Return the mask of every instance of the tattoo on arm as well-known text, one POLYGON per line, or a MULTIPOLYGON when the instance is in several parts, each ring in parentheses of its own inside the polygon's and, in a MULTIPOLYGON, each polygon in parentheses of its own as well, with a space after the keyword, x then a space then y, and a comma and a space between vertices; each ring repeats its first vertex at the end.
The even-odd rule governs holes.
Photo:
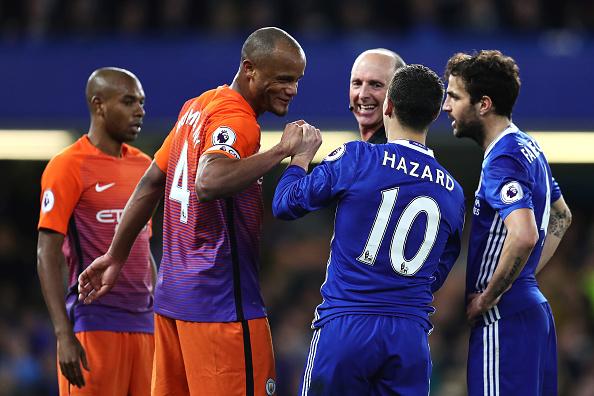
POLYGON ((496 296, 499 296, 504 293, 514 280, 519 270, 522 266, 522 258, 516 257, 513 265, 510 271, 506 274, 502 280, 501 285, 498 286, 496 290, 496 296))
POLYGON ((569 220, 570 216, 569 211, 565 210, 563 211, 552 211, 550 216, 548 228, 548 232, 559 238, 562 238, 569 225, 569 220))

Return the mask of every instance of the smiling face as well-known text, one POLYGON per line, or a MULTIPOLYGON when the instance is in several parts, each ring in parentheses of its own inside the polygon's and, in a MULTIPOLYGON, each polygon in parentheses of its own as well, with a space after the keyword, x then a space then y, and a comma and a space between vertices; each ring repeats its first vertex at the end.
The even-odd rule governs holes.
POLYGON ((457 138, 468 137, 480 143, 484 140, 484 127, 479 115, 478 109, 480 102, 472 105, 470 96, 465 87, 463 80, 459 77, 450 74, 448 80, 448 84, 445 101, 443 105, 443 111, 447 113, 452 122, 453 133, 457 138))
POLYGON ((303 77, 306 64, 304 53, 300 50, 280 42, 272 53, 270 57, 261 60, 253 65, 250 83, 250 88, 254 97, 254 109, 258 115, 267 111, 279 116, 283 116, 287 114, 290 103, 298 91, 298 82, 303 77))
POLYGON ((385 54, 380 53, 368 52, 358 57, 353 66, 351 73, 349 95, 352 111, 357 121, 363 139, 366 140, 383 125, 383 118, 382 109, 389 83, 394 73, 394 69, 395 63, 393 58, 385 54))
POLYGON ((122 76, 117 83, 112 85, 111 89, 104 96, 102 105, 105 129, 108 135, 114 140, 121 143, 128 142, 135 140, 141 129, 145 113, 144 108, 145 95, 141 85, 137 78, 127 76, 122 76))

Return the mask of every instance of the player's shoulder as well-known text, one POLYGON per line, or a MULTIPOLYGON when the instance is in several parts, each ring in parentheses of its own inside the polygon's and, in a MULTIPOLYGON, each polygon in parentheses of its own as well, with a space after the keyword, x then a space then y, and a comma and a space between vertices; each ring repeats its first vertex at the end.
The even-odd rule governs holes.
POLYGON ((487 149, 485 157, 490 160, 493 160, 500 157, 508 157, 520 159, 524 156, 521 149, 527 147, 534 151, 534 150, 541 151, 536 142, 531 136, 521 130, 512 123, 502 135, 495 139, 487 149))
POLYGON ((350 157, 359 156, 362 150, 365 150, 372 146, 371 144, 365 142, 359 141, 351 141, 342 144, 336 147, 329 153, 324 157, 323 162, 334 162, 339 160, 345 157, 350 157))
POLYGON ((521 149, 531 138, 526 134, 517 129, 512 131, 504 134, 496 139, 487 149, 485 155, 485 164, 501 161, 503 159, 511 159, 515 158, 519 159, 521 156, 521 149))
POLYGON ((180 119, 183 118, 188 117, 190 113, 197 112, 206 104, 210 102, 216 93, 216 89, 212 89, 204 92, 198 96, 193 97, 186 100, 182 106, 178 116, 180 119))
MULTIPOLYGON (((464 196, 464 191, 461 185, 454 175, 446 168, 435 158, 433 158, 433 162, 435 169, 444 174, 445 186, 448 191, 453 194, 457 202, 464 204, 465 197, 464 196)), ((436 171, 436 176, 438 173, 436 171)))
POLYGON ((86 146, 84 140, 87 137, 83 136, 73 143, 63 149, 53 156, 47 164, 46 169, 59 167, 65 170, 71 169, 77 167, 89 154, 86 146))
POLYGON ((255 121, 256 119, 256 115, 254 111, 242 95, 227 86, 221 86, 214 90, 213 90, 206 108, 209 115, 216 115, 232 117, 242 117, 255 121))
POLYGON ((250 132, 259 135, 260 128, 257 122, 256 115, 251 107, 240 94, 225 86, 218 88, 209 102, 205 104, 204 111, 204 115, 208 120, 207 124, 216 132, 220 131, 216 128, 230 128, 234 133, 239 131, 246 132, 250 132))

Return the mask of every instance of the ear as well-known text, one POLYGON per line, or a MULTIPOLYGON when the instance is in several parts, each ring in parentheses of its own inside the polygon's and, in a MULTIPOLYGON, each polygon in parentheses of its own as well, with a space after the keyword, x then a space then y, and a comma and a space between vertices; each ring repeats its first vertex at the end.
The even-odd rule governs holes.
POLYGON ((385 115, 391 118, 394 112, 394 105, 392 101, 388 98, 386 98, 386 104, 384 112, 384 116, 385 115))
POLYGON ((242 70, 245 75, 250 79, 254 77, 255 73, 255 67, 253 62, 248 59, 244 59, 241 65, 242 70))
POLYGON ((482 96, 478 103, 479 103, 479 114, 482 116, 486 115, 489 112, 493 109, 493 103, 490 97, 485 95, 486 96, 482 96))
POLYGON ((92 111, 95 115, 104 115, 104 108, 102 99, 98 96, 94 95, 96 96, 91 97, 91 102, 90 100, 92 111))

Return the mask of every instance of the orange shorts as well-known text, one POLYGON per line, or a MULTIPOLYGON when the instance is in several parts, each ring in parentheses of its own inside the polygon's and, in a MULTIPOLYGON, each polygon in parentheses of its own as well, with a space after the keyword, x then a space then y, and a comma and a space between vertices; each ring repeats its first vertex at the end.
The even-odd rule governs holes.
POLYGON ((145 396, 150 395, 150 382, 154 351, 154 338, 152 334, 142 333, 125 333, 105 331, 76 332, 76 336, 85 350, 90 372, 81 367, 86 385, 82 389, 71 385, 61 373, 58 364, 58 380, 60 396, 76 395, 145 396))
POLYGON ((276 379, 272 342, 267 318, 254 319, 243 322, 218 323, 188 322, 168 318, 155 314, 155 356, 152 381, 152 396, 220 396, 275 395, 276 379))

